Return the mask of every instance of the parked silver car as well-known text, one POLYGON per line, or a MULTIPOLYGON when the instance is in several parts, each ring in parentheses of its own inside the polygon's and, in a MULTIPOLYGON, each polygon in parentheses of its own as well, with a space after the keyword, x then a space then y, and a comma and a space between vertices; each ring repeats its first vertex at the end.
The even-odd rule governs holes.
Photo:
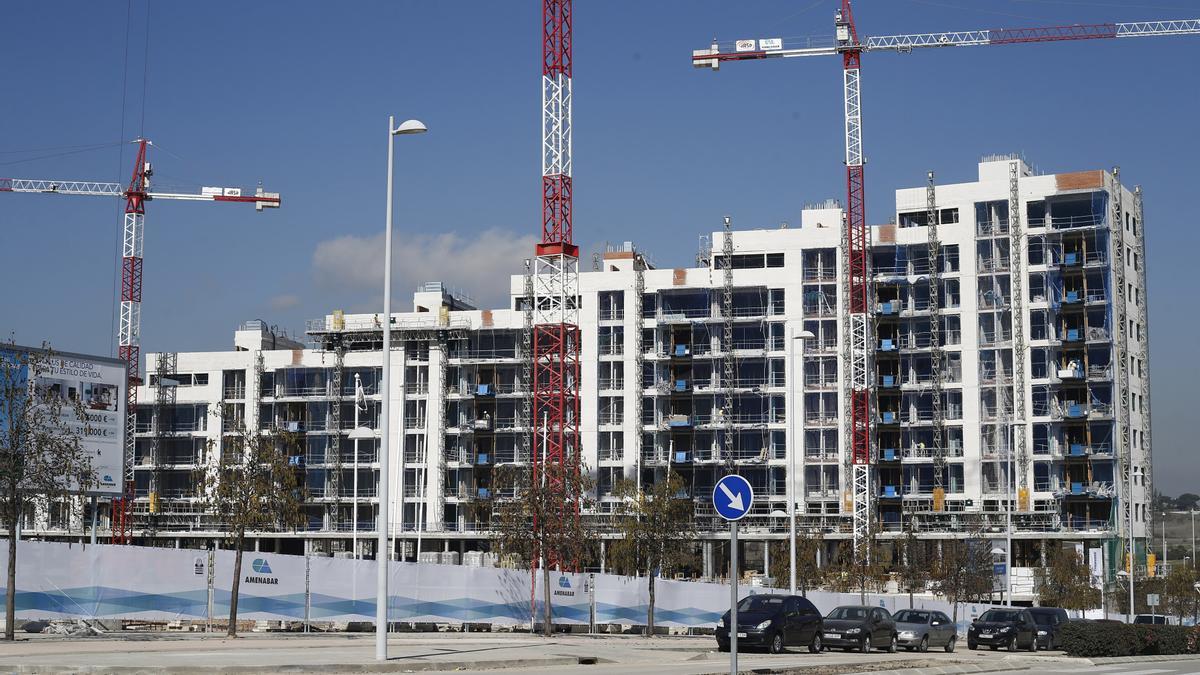
POLYGON ((942 647, 947 652, 954 652, 957 636, 956 627, 947 615, 938 611, 904 609, 893 615, 898 633, 898 645, 910 651, 915 649, 922 652, 928 651, 929 647, 942 647))

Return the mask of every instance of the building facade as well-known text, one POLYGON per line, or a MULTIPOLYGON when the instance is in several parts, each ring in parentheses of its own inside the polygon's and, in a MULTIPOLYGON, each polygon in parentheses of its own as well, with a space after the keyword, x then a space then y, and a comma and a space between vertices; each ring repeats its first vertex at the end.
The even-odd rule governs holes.
MULTIPOLYGON (((1047 538, 1106 544, 1110 571, 1120 564, 1120 538, 1146 535, 1151 469, 1145 267, 1140 191, 1129 191, 1108 171, 1037 175, 1018 157, 981 161, 976 182, 898 189, 893 223, 872 228, 874 418, 873 517, 883 538, 912 527, 922 538, 1001 537, 1012 524, 1015 568, 1037 565, 1047 538)), ((794 495, 801 528, 821 531, 828 543, 849 538, 852 512, 845 424, 842 210, 832 203, 804 209, 800 228, 717 231, 692 268, 657 269, 629 244, 604 253, 595 271, 580 273, 582 356, 580 380, 582 461, 595 476, 597 515, 612 514, 618 481, 656 482, 672 470, 684 478, 702 532, 705 575, 719 575, 722 530, 710 503, 715 480, 732 469, 751 480, 757 499, 741 530, 751 565, 769 554, 762 543, 786 536, 789 495, 794 495)), ((303 546, 373 555, 381 395, 392 397, 392 517, 397 553, 411 559, 418 551, 471 551, 486 547, 487 509, 497 467, 530 463, 528 277, 512 276, 508 307, 482 311, 435 282, 416 291, 412 311, 393 314, 392 391, 380 393, 382 316, 334 312, 308 325, 308 346, 281 339, 257 323, 236 332, 234 351, 149 355, 147 385, 139 392, 136 485, 147 536, 181 540, 208 537, 221 526, 196 508, 190 473, 218 452, 231 424, 303 433, 307 526, 291 533, 263 533, 261 545, 292 552, 303 546)))

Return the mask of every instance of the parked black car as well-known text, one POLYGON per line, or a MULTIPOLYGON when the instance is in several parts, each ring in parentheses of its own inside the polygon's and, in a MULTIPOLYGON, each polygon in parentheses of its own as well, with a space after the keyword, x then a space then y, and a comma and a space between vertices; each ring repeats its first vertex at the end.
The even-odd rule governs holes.
POLYGON ((980 646, 987 646, 994 650, 999 647, 1005 647, 1010 651, 1015 651, 1022 647, 1035 652, 1038 647, 1036 632, 1036 624, 1028 609, 1016 608, 994 608, 986 611, 972 623, 968 630, 968 648, 973 650, 980 646))
POLYGON ((1165 615, 1152 615, 1140 614, 1135 616, 1133 623, 1138 624, 1167 625, 1169 622, 1165 615))
POLYGON ((1038 644, 1040 648, 1049 650, 1058 648, 1062 626, 1069 622, 1070 618, 1065 610, 1061 608, 1038 607, 1028 609, 1036 624, 1038 644))
MULTIPOLYGON (((765 647, 770 653, 782 653, 787 646, 807 646, 811 652, 819 652, 822 648, 822 617, 814 605, 807 599, 799 596, 772 594, 761 594, 744 597, 738 604, 738 621, 737 636, 739 649, 748 646, 765 647)), ((730 613, 725 612, 715 632, 719 651, 730 651, 729 625, 730 613)))
POLYGON ((854 649, 864 653, 869 652, 873 648, 882 648, 894 653, 897 649, 898 634, 895 623, 890 613, 885 608, 865 606, 840 606, 828 613, 824 619, 822 631, 822 641, 826 648, 839 647, 848 651, 854 649))

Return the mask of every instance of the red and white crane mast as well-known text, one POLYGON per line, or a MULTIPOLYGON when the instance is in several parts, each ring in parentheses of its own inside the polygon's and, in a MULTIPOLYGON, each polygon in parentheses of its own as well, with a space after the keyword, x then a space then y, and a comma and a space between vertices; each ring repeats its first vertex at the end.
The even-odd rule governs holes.
POLYGON ((844 233, 846 302, 843 303, 844 341, 849 409, 847 423, 851 471, 854 542, 856 555, 868 549, 859 545, 869 537, 871 513, 871 353, 872 341, 871 330, 869 272, 870 240, 865 211, 865 185, 862 131, 860 73, 862 50, 860 46, 849 0, 842 0, 842 5, 836 16, 836 38, 843 60, 845 139, 845 158, 847 182, 847 204, 844 233))
POLYGON ((578 465, 579 371, 580 344, 578 295, 579 249, 573 242, 572 211, 572 0, 543 0, 542 121, 542 217, 541 240, 536 246, 533 274, 532 397, 533 463, 536 480, 543 465, 563 464, 578 465))

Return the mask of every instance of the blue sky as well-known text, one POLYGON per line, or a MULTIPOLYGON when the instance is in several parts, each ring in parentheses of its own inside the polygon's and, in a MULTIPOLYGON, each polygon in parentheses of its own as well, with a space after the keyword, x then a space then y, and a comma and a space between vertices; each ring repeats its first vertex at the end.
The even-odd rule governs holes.
MULTIPOLYGON (((334 308, 365 310, 378 302, 377 276, 363 260, 376 254, 383 216, 386 115, 421 117, 432 131, 397 143, 397 222, 403 249, 396 297, 405 302, 415 281, 441 277, 486 299, 497 298, 498 275, 516 270, 539 226, 539 2, 258 2, 154 3, 146 48, 146 0, 134 0, 125 70, 127 2, 10 3, 0 33, 0 62, 8 64, 0 110, 0 176, 127 181, 132 155, 116 141, 143 133, 159 145, 152 155, 160 187, 263 184, 284 194, 284 208, 262 214, 232 204, 152 203, 148 208, 142 343, 145 351, 227 349, 237 322, 260 317, 292 330, 334 308), (110 144, 74 154, 40 148, 110 144)), ((729 65, 717 74, 690 68, 689 53, 717 38, 829 36, 836 1, 577 0, 575 14, 575 224, 586 262, 604 241, 634 240, 661 265, 684 265, 693 260, 699 235, 716 229, 727 212, 741 228, 797 223, 802 203, 843 196, 840 71, 836 59, 778 60, 729 65)), ((1197 180, 1200 36, 1012 46, 865 57, 863 75, 869 219, 880 223, 891 213, 894 188, 921 185, 928 168, 944 183, 972 180, 981 154, 1020 151, 1045 173, 1121 166, 1124 180, 1145 186, 1153 343, 1154 421, 1157 485, 1171 493, 1200 488, 1188 417, 1196 403, 1198 314, 1191 280, 1200 247, 1194 205, 1197 180)), ((2 332, 28 344, 48 339, 64 350, 111 353, 120 205, 115 199, 0 194, 2 332)), ((1187 0, 863 0, 855 6, 862 35, 1200 16, 1200 3, 1187 0)))

